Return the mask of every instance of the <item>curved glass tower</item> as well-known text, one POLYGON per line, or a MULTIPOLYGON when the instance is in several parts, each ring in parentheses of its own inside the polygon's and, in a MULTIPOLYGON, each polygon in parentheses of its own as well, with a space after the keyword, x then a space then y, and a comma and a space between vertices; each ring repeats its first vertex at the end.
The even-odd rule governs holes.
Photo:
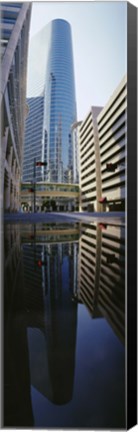
POLYGON ((73 56, 72 50, 71 29, 69 23, 60 19, 56 19, 51 22, 51 34, 46 77, 46 106, 45 127, 47 134, 47 159, 49 174, 49 181, 69 181, 69 176, 72 169, 73 162, 71 129, 72 124, 76 118, 75 88, 74 79, 73 56))
POLYGON ((73 164, 73 153, 71 127, 76 119, 75 87, 71 30, 70 24, 66 21, 61 19, 56 19, 52 21, 33 38, 30 47, 29 59, 28 90, 28 105, 30 105, 30 113, 27 119, 26 128, 26 134, 24 150, 24 164, 23 177, 24 181, 32 180, 33 176, 33 161, 35 156, 40 155, 39 159, 43 160, 47 162, 47 167, 41 167, 37 173, 37 181, 46 180, 52 182, 72 182, 73 164), (39 119, 39 138, 37 141, 38 131, 38 117, 39 119), (41 98, 41 104, 37 103, 41 98), (32 121, 36 117, 36 122, 32 121))

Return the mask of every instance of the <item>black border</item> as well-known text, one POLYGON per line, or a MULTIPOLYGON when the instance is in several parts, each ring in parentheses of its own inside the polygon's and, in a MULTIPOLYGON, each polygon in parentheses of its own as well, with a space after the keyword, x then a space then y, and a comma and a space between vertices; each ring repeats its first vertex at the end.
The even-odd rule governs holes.
POLYGON ((127 75, 128 79, 127 90, 127 111, 128 115, 127 122, 127 183, 127 266, 126 270, 127 274, 127 355, 127 429, 129 429, 136 425, 137 421, 137 8, 131 4, 127 2, 127 75))

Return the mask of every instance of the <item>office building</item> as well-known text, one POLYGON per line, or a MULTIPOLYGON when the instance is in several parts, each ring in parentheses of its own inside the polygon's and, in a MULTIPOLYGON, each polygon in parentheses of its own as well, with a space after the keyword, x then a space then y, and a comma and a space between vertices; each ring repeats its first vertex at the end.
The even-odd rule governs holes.
POLYGON ((116 89, 103 109, 98 107, 92 107, 87 116, 80 126, 79 139, 80 163, 80 185, 81 191, 80 210, 93 211, 116 211, 125 210, 126 178, 126 171, 125 167, 126 161, 127 125, 127 79, 125 75, 116 89))
POLYGON ((112 211, 125 210, 126 184, 126 154, 127 132, 127 77, 125 76, 121 81, 106 105, 97 118, 100 153, 101 175, 102 191, 100 201, 102 210, 112 211))
POLYGON ((52 182, 70 182, 73 162, 73 156, 71 126, 76 120, 76 111, 74 73, 71 33, 71 27, 67 21, 60 19, 56 19, 51 22, 36 35, 35 35, 30 44, 28 68, 28 81, 27 100, 30 110, 26 125, 23 174, 23 181, 31 181, 33 177, 34 156, 38 160, 47 162, 47 167, 38 167, 36 171, 36 181, 46 180, 52 182))
POLYGON ((81 124, 79 132, 79 143, 80 165, 80 187, 81 191, 80 206, 80 211, 99 211, 100 207, 99 200, 101 196, 101 181, 100 164, 99 143, 98 134, 97 123, 96 119, 102 108, 100 107, 91 107, 89 112, 85 119, 81 124))
POLYGON ((27 2, 25 3, 18 3, 6 2, 1 4, 1 93, 0 100, 2 115, 1 140, 1 176, 2 180, 1 185, 1 207, 6 211, 14 211, 19 210, 20 203, 19 202, 21 169, 22 165, 22 158, 24 135, 24 130, 25 118, 28 112, 28 109, 26 105, 26 74, 27 62, 28 38, 31 9, 31 4, 27 2))
POLYGON ((80 121, 76 122, 72 125, 72 138, 73 154, 73 158, 72 175, 72 183, 79 183, 80 179, 80 165, 79 148, 79 134, 80 126, 82 122, 80 121))

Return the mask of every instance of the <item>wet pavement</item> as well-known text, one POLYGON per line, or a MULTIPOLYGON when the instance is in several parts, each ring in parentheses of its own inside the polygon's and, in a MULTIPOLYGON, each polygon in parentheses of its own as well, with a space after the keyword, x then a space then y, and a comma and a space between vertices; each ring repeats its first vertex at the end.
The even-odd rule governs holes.
MULTIPOLYGON (((29 214, 30 223, 24 224, 18 218, 18 223, 8 223, 8 218, 4 228, 4 262, 5 266, 4 293, 4 427, 54 428, 125 429, 125 246, 125 232, 124 219, 121 215, 97 219, 88 222, 86 214, 84 221, 78 221, 78 214, 74 222, 71 216, 44 214, 46 221, 39 215, 39 223, 32 223, 33 214, 29 214)), ((38 215, 34 215, 35 222, 38 215)))
POLYGON ((94 221, 98 221, 99 222, 101 220, 106 223, 107 222, 118 224, 124 224, 125 222, 125 212, 114 212, 110 213, 100 212, 93 213, 81 212, 71 212, 73 213, 65 212, 59 212, 61 213, 56 212, 36 213, 23 213, 19 212, 21 213, 8 213, 4 215, 4 222, 7 223, 12 223, 12 222, 16 223, 20 222, 25 223, 35 223, 46 222, 44 223, 55 222, 60 223, 65 222, 67 223, 80 221, 81 222, 85 221, 89 223, 94 221))

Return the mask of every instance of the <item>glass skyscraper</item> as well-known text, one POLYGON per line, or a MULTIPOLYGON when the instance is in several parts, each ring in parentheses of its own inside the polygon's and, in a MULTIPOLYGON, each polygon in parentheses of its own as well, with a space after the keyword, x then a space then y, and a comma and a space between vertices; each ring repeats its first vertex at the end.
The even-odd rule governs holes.
POLYGON ((34 156, 39 161, 47 161, 47 167, 38 167, 36 170, 36 181, 44 180, 52 182, 68 182, 72 180, 73 164, 73 152, 71 126, 76 120, 76 110, 75 91, 71 28, 67 21, 60 19, 56 19, 51 22, 36 35, 35 35, 30 44, 28 69, 28 79, 27 100, 29 107, 29 114, 26 123, 26 129, 24 151, 23 181, 31 181, 33 178, 33 170, 34 156))

